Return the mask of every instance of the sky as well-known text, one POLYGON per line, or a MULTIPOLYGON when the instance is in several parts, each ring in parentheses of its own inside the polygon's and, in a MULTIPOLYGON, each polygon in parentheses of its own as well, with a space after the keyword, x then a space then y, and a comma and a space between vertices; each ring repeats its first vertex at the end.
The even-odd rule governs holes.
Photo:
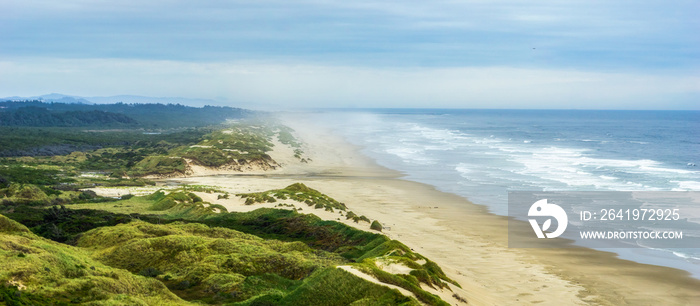
POLYGON ((133 95, 211 99, 221 104, 252 107, 414 107, 449 108, 676 109, 700 109, 700 1, 668 0, 553 0, 531 1, 512 0, 412 1, 303 1, 65 0, 1 0, 0 5, 0 96, 35 96, 54 92, 79 96, 133 95))

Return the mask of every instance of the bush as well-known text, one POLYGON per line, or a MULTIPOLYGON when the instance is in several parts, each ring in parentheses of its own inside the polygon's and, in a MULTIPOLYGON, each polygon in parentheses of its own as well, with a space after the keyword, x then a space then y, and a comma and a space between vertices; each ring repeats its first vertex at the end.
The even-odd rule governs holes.
POLYGON ((84 192, 83 190, 79 196, 80 201, 81 200, 88 200, 93 199, 98 196, 97 195, 94 191, 90 190, 85 190, 84 192))
POLYGON ((203 199, 195 194, 193 193, 189 193, 188 195, 191 199, 193 203, 203 202, 203 199))
POLYGON ((370 229, 374 230, 379 231, 381 232, 383 228, 381 224, 376 220, 372 222, 370 226, 370 229))
POLYGON ((152 267, 148 267, 140 271, 139 272, 138 274, 142 276, 149 277, 156 277, 162 274, 162 272, 157 269, 152 267))

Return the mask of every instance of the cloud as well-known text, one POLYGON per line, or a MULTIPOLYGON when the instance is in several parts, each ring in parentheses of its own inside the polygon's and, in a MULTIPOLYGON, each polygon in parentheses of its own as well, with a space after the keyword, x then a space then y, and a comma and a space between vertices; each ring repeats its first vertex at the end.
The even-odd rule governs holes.
POLYGON ((660 1, 551 0, 534 2, 521 0, 349 1, 310 0, 302 1, 213 1, 157 0, 151 1, 25 0, 0 3, 0 93, 7 95, 37 95, 55 91, 92 96, 131 94, 201 98, 224 97, 230 101, 305 106, 459 107, 610 108, 697 108, 700 61, 700 20, 695 15, 699 8, 696 1, 660 1))
POLYGON ((604 109, 700 109, 696 102, 700 95, 700 79, 697 75, 605 73, 562 69, 530 69, 506 67, 484 67, 418 68, 330 66, 307 64, 256 62, 191 62, 111 59, 61 60, 31 58, 23 61, 0 62, 0 96, 21 95, 56 92, 86 96, 129 94, 153 96, 174 96, 223 99, 232 105, 254 106, 273 105, 281 107, 424 107, 467 108, 563 108, 604 109))
POLYGON ((700 22, 695 16, 699 5, 688 1, 669 3, 665 1, 621 2, 587 0, 545 1, 495 0, 446 1, 213 1, 197 2, 178 0, 141 1, 25 0, 0 5, 0 42, 0 57, 24 56, 78 58, 120 58, 187 61, 294 60, 332 65, 412 67, 417 66, 449 67, 454 66, 496 66, 635 70, 677 68, 700 69, 700 22))

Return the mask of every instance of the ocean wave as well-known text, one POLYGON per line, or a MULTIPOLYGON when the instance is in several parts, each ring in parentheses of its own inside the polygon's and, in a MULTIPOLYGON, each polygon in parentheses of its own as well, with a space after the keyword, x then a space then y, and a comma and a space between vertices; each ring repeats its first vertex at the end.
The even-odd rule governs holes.
POLYGON ((671 181, 672 183, 676 183, 678 186, 678 190, 700 191, 700 181, 671 181))
POLYGON ((403 160, 404 162, 416 164, 427 165, 435 164, 436 160, 432 158, 425 156, 425 150, 416 148, 400 147, 386 149, 386 153, 388 153, 397 156, 403 160))

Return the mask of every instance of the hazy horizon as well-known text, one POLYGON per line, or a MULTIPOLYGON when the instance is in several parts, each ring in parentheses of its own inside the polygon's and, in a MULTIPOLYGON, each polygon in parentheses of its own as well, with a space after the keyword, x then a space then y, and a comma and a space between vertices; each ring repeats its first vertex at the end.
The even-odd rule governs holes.
POLYGON ((692 1, 666 2, 548 1, 542 4, 514 0, 492 1, 447 1, 419 2, 358 1, 350 3, 327 1, 289 1, 189 3, 181 0, 141 2, 134 0, 95 4, 77 0, 57 2, 34 0, 0 4, 0 96, 38 96, 54 92, 85 97, 126 95, 214 100, 217 104, 253 108, 443 108, 506 109, 657 109, 700 110, 700 21, 694 16, 700 5, 692 1))

